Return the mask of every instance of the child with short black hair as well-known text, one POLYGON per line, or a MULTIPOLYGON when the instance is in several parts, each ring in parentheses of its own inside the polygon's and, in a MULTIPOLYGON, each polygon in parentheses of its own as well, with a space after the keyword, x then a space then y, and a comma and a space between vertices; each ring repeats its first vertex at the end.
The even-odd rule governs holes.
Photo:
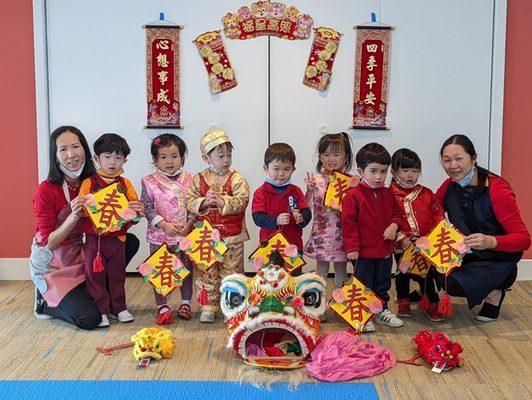
POLYGON ((231 273, 244 273, 244 241, 250 239, 245 224, 245 210, 249 201, 249 187, 244 177, 237 171, 231 169, 233 145, 228 135, 223 130, 213 130, 203 135, 200 142, 200 148, 203 160, 207 163, 208 167, 194 176, 188 190, 187 199, 187 206, 189 213, 196 215, 197 221, 206 220, 220 233, 220 237, 226 242, 228 248, 221 261, 209 269, 200 271, 200 276, 195 282, 200 295, 198 297, 201 301, 200 323, 213 323, 216 318, 216 312, 219 307, 220 297, 220 284, 222 279, 231 273))
POLYGON ((302 229, 311 221, 311 212, 306 199, 299 187, 291 183, 291 177, 295 170, 296 156, 291 146, 285 143, 274 143, 265 150, 263 169, 267 176, 265 182, 253 193, 252 210, 253 221, 260 228, 259 240, 263 242, 280 230, 290 244, 295 245, 300 253, 303 253, 302 229))
MULTIPOLYGON (((103 235, 97 235, 90 221, 86 215, 82 223, 82 230, 87 235, 84 249, 85 255, 85 274, 87 290, 98 306, 102 315, 102 320, 99 327, 109 327, 108 314, 122 322, 132 322, 135 317, 127 310, 125 290, 126 267, 125 250, 125 242, 127 230, 132 225, 131 221, 125 224, 117 231, 107 233, 103 235), (95 260, 100 264, 98 269, 94 268, 95 260)), ((130 149, 125 139, 115 133, 106 133, 98 138, 94 144, 94 160, 99 167, 97 172, 82 182, 78 196, 85 201, 86 195, 94 193, 114 183, 118 183, 129 202, 129 207, 139 215, 143 215, 144 209, 130 181, 122 176, 123 171, 122 167, 127 160, 130 149)))
MULTIPOLYGON (((177 311, 178 316, 182 319, 189 320, 193 317, 190 304, 192 296, 192 277, 193 265, 188 258, 178 248, 179 240, 191 232, 194 224, 194 216, 188 213, 186 201, 187 192, 193 175, 183 170, 187 149, 185 142, 179 137, 173 134, 162 134, 153 139, 150 148, 153 162, 158 171, 142 178, 142 187, 141 198, 146 210, 146 216, 148 221, 147 234, 147 240, 150 245, 150 254, 152 254, 164 243, 172 250, 179 254, 180 259, 191 274, 186 277, 180 289, 181 295, 181 303, 177 311)), ((173 321, 173 315, 165 297, 154 290, 157 309, 156 324, 161 325, 170 325, 173 321)))
MULTIPOLYGON (((403 223, 401 227, 402 233, 406 236, 400 241, 400 246, 395 253, 396 262, 399 263, 403 253, 417 237, 428 235, 435 225, 444 218, 444 210, 439 200, 429 188, 423 186, 418 183, 421 172, 421 161, 417 153, 405 148, 397 150, 393 155, 391 167, 393 179, 390 187, 403 213, 403 223)), ((397 293, 398 315, 402 317, 411 317, 409 294, 410 290, 410 280, 413 279, 419 283, 423 295, 419 308, 424 310, 432 321, 438 322, 443 321, 443 317, 438 311, 439 299, 434 282, 431 268, 428 272, 427 279, 406 273, 400 273, 395 278, 395 284, 397 293)))
MULTIPOLYGON (((404 322, 388 309, 388 302, 390 298, 388 292, 391 287, 392 255, 398 228, 401 222, 401 213, 391 190, 385 186, 389 166, 391 162, 391 158, 387 150, 381 145, 377 143, 369 143, 361 148, 356 156, 357 170, 361 178, 360 184, 350 189, 342 201, 342 231, 347 258, 352 261, 354 273, 359 280, 374 291, 376 295, 384 301, 382 312, 376 315, 374 319, 376 323, 396 327, 402 326, 404 322)), ((365 327, 366 332, 370 332, 376 329, 370 320, 365 327)))

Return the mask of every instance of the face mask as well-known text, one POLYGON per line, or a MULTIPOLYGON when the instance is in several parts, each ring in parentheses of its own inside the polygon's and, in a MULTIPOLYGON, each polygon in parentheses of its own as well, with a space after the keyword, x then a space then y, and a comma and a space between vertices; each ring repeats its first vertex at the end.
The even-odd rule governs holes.
POLYGON ((455 181, 462 187, 464 187, 469 186, 473 178, 474 174, 475 167, 473 166, 469 172, 467 173, 465 177, 458 181, 455 181))
POLYGON ((392 174, 395 180, 399 186, 405 189, 411 189, 415 187, 419 183, 408 183, 400 179, 396 174, 392 174))
POLYGON ((365 184, 371 188, 375 189, 379 188, 384 187, 385 183, 386 182, 383 182, 377 185, 372 185, 369 183, 363 178, 360 180, 365 183, 365 184))
POLYGON ((291 184, 291 180, 289 180, 286 182, 282 184, 278 184, 273 181, 268 175, 266 178, 266 182, 271 184, 272 186, 277 187, 283 187, 287 186, 291 184))
POLYGON ((209 162, 209 166, 208 167, 210 171, 214 173, 214 174, 219 176, 223 175, 222 173, 211 164, 209 162))
POLYGON ((79 178, 79 177, 81 174, 85 165, 85 161, 77 170, 73 171, 69 170, 61 164, 59 164, 60 170, 68 177, 72 179, 74 179, 79 178))
POLYGON ((173 173, 168 173, 163 171, 159 169, 158 170, 160 173, 166 176, 170 177, 174 177, 180 174, 183 170, 183 168, 181 167, 173 173))

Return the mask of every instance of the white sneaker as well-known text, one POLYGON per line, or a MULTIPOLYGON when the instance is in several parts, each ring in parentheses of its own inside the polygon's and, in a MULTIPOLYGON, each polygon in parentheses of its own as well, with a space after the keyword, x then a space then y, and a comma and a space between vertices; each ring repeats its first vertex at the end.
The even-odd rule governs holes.
POLYGON ((124 323, 134 322, 134 317, 127 309, 120 312, 115 316, 116 315, 111 315, 112 318, 117 319, 119 322, 124 323))
POLYGON ((215 321, 215 312, 210 310, 204 310, 206 311, 202 311, 200 315, 200 322, 203 323, 214 323, 215 321))
POLYGON ((396 328, 399 327, 403 326, 404 322, 400 319, 388 309, 385 309, 385 310, 375 316, 374 320, 376 324, 381 324, 396 328))
POLYGON ((110 326, 110 323, 108 318, 107 315, 103 314, 101 316, 101 321, 98 325, 98 328, 106 328, 110 326))
POLYGON ((47 320, 54 319, 54 317, 50 315, 43 313, 43 308, 46 302, 41 294, 38 290, 36 286, 35 289, 34 311, 34 315, 37 319, 42 320, 47 320))
POLYGON ((363 330, 363 332, 368 333, 375 332, 375 326, 374 324, 371 320, 367 322, 363 330))

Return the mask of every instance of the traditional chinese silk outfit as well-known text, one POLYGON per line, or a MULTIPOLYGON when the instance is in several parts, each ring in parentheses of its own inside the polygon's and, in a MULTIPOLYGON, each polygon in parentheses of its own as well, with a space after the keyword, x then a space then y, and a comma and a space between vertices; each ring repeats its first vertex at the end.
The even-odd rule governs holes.
MULTIPOLYGON (((102 315, 111 313, 116 314, 127 309, 125 294, 126 263, 125 252, 125 241, 127 230, 132 224, 127 223, 118 231, 108 233, 99 237, 95 232, 88 217, 83 217, 82 228, 86 235, 85 252, 85 273, 88 291, 98 306, 102 315), (104 270, 100 272, 93 272, 93 263, 99 250, 104 264, 104 270)), ((138 197, 130 181, 120 176, 109 178, 96 173, 83 181, 79 193, 79 197, 96 192, 116 182, 124 186, 125 195, 128 201, 137 201, 138 197)))
MULTIPOLYGON (((481 303, 488 294, 495 289, 505 289, 511 286, 517 277, 517 263, 521 258, 523 253, 531 244, 529 232, 520 215, 516 202, 515 195, 510 186, 505 180, 481 168, 477 167, 479 179, 487 174, 486 183, 483 187, 475 186, 467 186, 463 188, 449 178, 441 185, 436 194, 443 203, 451 223, 466 236, 475 233, 481 233, 494 236, 497 241, 497 245, 494 249, 482 250, 474 250, 465 256, 461 267, 450 272, 448 286, 452 284, 450 278, 457 283, 462 289, 470 308, 481 303)), ((439 280, 443 282, 442 276, 438 276, 439 280)), ((451 289, 447 288, 452 296, 451 289)))
POLYGON ((247 182, 239 172, 232 170, 222 176, 218 175, 209 169, 205 169, 192 178, 187 197, 187 207, 189 212, 195 215, 198 221, 206 220, 216 229, 220 232, 220 237, 228 244, 228 249, 223 257, 223 261, 216 264, 207 270, 201 272, 199 277, 195 282, 198 291, 206 290, 209 304, 203 305, 204 310, 218 308, 220 297, 219 291, 221 279, 230 274, 244 272, 244 243, 249 237, 245 224, 245 210, 248 204, 250 192, 247 182), (224 203, 222 207, 211 206, 207 209, 201 209, 201 204, 206 198, 208 191, 213 191, 220 195, 224 203))

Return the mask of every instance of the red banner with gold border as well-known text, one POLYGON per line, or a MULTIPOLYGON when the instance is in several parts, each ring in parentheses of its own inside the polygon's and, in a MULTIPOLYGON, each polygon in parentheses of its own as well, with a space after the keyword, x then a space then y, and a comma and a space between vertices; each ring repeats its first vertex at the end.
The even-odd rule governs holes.
POLYGON ((237 86, 236 78, 223 43, 220 31, 206 32, 198 36, 194 41, 199 51, 208 74, 210 86, 213 93, 221 93, 237 86))
POLYGON ((315 29, 315 34, 308 60, 303 81, 304 85, 323 91, 327 89, 332 72, 333 65, 340 40, 342 34, 330 28, 320 27, 315 29))
POLYGON ((391 27, 356 27, 356 43, 355 66, 354 93, 353 118, 353 128, 370 129, 387 129, 386 122, 387 113, 389 60, 391 40, 391 27))
POLYGON ((147 25, 146 30, 146 59, 147 93, 147 128, 180 128, 179 68, 180 27, 160 27, 147 25))

